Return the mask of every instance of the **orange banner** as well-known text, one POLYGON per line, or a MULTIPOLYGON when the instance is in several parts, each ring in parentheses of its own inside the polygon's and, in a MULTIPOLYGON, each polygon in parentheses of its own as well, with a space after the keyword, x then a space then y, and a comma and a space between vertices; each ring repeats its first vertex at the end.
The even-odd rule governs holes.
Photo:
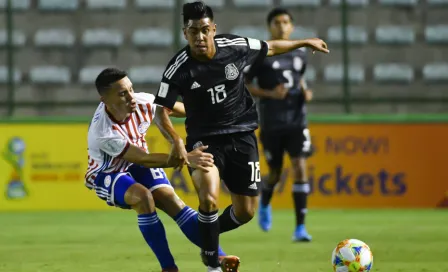
MULTIPOLYGON (((448 125, 439 124, 317 124, 310 127, 313 143, 316 149, 315 155, 309 159, 307 168, 312 190, 309 200, 309 207, 337 208, 416 207, 439 207, 448 205, 448 173, 445 169, 448 149, 445 139, 448 134, 448 125)), ((85 188, 83 178, 87 165, 87 145, 86 141, 87 125, 51 124, 34 125, 22 124, 0 124, 0 173, 0 210, 26 210, 111 209, 107 205, 96 197, 95 193, 85 188)), ((167 174, 180 197, 193 208, 198 206, 197 198, 188 172, 185 168, 181 173, 166 169, 167 174)), ((291 190, 293 179, 290 161, 286 159, 283 174, 273 199, 273 207, 278 208, 292 208, 291 190)), ((148 133, 147 141, 151 152, 169 152, 169 146, 156 127, 151 127, 148 133)), ((230 198, 223 187, 219 205, 225 208, 230 202, 230 198)), ((261 147, 260 152, 261 172, 265 177, 268 171, 261 147)), ((184 125, 175 125, 180 135, 185 136, 184 125)))
MULTIPOLYGON (((442 206, 446 203, 448 188, 448 173, 446 169, 448 146, 445 139, 448 134, 448 126, 441 124, 326 124, 317 124, 310 127, 313 143, 316 148, 316 154, 308 160, 308 174, 312 190, 309 200, 310 207, 346 208, 373 207, 433 207, 442 206)), ((291 194, 292 172, 287 163, 283 176, 283 183, 274 199, 274 206, 284 208, 292 207, 291 194)), ((266 167, 263 162, 263 169, 265 173, 266 167)))

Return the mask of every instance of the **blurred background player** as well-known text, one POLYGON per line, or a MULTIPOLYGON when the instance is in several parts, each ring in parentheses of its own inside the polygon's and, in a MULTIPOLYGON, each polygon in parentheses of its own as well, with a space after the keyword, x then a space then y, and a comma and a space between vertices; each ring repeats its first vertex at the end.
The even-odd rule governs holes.
MULTIPOLYGON (((208 271, 219 271, 218 252, 219 236, 220 232, 230 231, 248 222, 253 218, 258 200, 259 189, 257 184, 260 180, 259 158, 257 140, 254 132, 258 127, 258 117, 255 104, 244 83, 243 69, 247 66, 262 61, 267 56, 272 56, 288 52, 306 46, 322 52, 328 53, 327 45, 321 39, 312 39, 291 41, 281 40, 262 41, 229 34, 216 35, 216 28, 212 9, 200 1, 183 4, 184 35, 189 45, 179 51, 169 62, 163 75, 155 103, 170 109, 174 107, 179 95, 182 96, 186 111, 187 151, 202 145, 210 146, 207 151, 213 154, 216 163, 207 172, 200 169, 192 169, 191 174, 199 199, 199 225, 203 243, 202 252, 208 266, 208 271), (218 221, 218 204, 220 184, 222 178, 231 194, 232 204, 226 208, 218 221)), ((177 153, 179 158, 184 158, 186 153, 185 146, 182 144, 168 117, 160 117, 165 123, 164 130, 168 132, 174 144, 173 152, 177 153)), ((159 114, 163 115, 163 110, 158 110, 159 114)))
MULTIPOLYGON (((138 217, 138 225, 145 240, 151 248, 159 261, 163 271, 174 272, 178 270, 168 245, 163 225, 159 219, 155 210, 156 206, 173 218, 190 241, 199 246, 200 240, 197 213, 186 205, 175 193, 164 171, 159 168, 178 167, 181 162, 168 154, 150 154, 145 140, 146 132, 154 119, 156 107, 154 103, 154 95, 145 93, 134 93, 132 84, 125 72, 114 68, 107 68, 98 75, 95 84, 103 102, 98 106, 90 125, 88 135, 89 166, 85 178, 87 187, 95 190, 98 197, 107 202, 108 205, 137 211, 138 217)), ((191 167, 205 169, 213 164, 213 155, 201 152, 208 147, 203 146, 187 154, 191 167)), ((223 251, 219 248, 220 261, 224 267, 234 260, 239 263, 238 258, 231 257, 227 258, 223 251)), ((174 115, 183 116, 184 112, 182 103, 177 103, 173 109, 174 115)))
MULTIPOLYGON (((259 224, 262 230, 269 231, 272 225, 272 212, 270 203, 275 186, 279 182, 283 165, 283 158, 285 151, 290 155, 294 175, 293 195, 296 218, 296 227, 293 237, 294 241, 311 241, 311 237, 305 229, 305 216, 307 209, 307 196, 310 190, 306 173, 306 158, 312 154, 312 149, 309 131, 307 127, 306 114, 306 103, 312 99, 312 92, 308 88, 304 78, 307 62, 304 47, 284 54, 267 58, 259 65, 252 65, 246 75, 246 83, 251 94, 259 98, 260 130, 260 137, 269 169, 268 178, 263 183, 259 209, 259 224), (256 78, 258 87, 252 82, 256 78)), ((287 10, 282 8, 275 8, 267 15, 267 23, 272 39, 281 39, 288 40, 293 30, 293 18, 287 10)))

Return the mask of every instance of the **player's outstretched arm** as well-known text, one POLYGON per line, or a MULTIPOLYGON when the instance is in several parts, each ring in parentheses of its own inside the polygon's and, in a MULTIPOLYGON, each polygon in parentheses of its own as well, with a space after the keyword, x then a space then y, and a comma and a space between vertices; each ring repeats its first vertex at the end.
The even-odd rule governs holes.
MULTIPOLYGON (((168 154, 162 153, 153 153, 147 154, 146 152, 134 145, 130 144, 126 151, 122 157, 124 160, 149 168, 165 168, 176 167, 180 162, 168 154)), ((188 159, 191 161, 191 167, 201 169, 205 171, 211 167, 213 167, 213 154, 202 152, 207 149, 207 146, 201 146, 187 154, 188 159)))
POLYGON ((266 41, 269 47, 268 51, 267 56, 272 56, 281 54, 289 52, 302 47, 307 47, 312 48, 313 52, 317 51, 325 53, 329 53, 327 45, 323 40, 316 38, 309 38, 311 39, 297 40, 274 40, 266 41))
POLYGON ((179 163, 176 167, 177 170, 181 170, 185 164, 190 164, 187 156, 187 152, 183 141, 181 137, 177 133, 174 128, 170 119, 169 116, 168 110, 162 107, 157 107, 154 121, 161 132, 167 140, 171 143, 173 147, 170 156, 173 156, 175 160, 179 161, 179 163))
POLYGON ((122 157, 126 161, 140 165, 150 168, 164 168, 171 167, 169 160, 169 155, 161 153, 154 153, 148 154, 144 151, 138 147, 132 144, 130 144, 128 148, 122 157))

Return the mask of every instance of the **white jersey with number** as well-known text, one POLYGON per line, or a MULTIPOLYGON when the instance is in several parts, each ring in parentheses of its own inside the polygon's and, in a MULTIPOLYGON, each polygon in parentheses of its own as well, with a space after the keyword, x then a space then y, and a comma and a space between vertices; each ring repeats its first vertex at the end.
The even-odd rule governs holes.
POLYGON ((125 172, 132 164, 121 158, 131 144, 136 146, 148 153, 148 148, 145 139, 146 133, 155 115, 156 106, 154 103, 154 95, 145 93, 135 93, 134 95, 137 105, 136 111, 130 115, 127 119, 121 122, 114 120, 111 114, 107 111, 104 103, 101 103, 97 108, 88 130, 88 168, 85 177, 85 183, 88 188, 93 188, 95 179, 98 173, 102 172, 107 173, 125 172))

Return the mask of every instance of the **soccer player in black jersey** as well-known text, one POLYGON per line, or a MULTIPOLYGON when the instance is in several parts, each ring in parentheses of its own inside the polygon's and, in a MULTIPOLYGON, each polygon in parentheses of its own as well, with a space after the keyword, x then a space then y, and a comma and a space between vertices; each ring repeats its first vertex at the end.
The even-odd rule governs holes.
POLYGON ((215 165, 206 171, 189 169, 199 198, 199 226, 202 237, 202 254, 208 267, 208 271, 220 271, 218 253, 219 234, 236 228, 252 219, 257 206, 260 178, 258 148, 254 130, 258 128, 258 117, 255 104, 244 83, 243 69, 247 66, 262 61, 265 57, 285 53, 301 47, 311 47, 314 51, 329 52, 325 43, 319 39, 311 39, 291 41, 276 40, 267 42, 228 34, 217 35, 212 10, 202 2, 184 3, 183 11, 184 35, 189 44, 177 53, 168 64, 163 76, 156 98, 155 103, 171 109, 179 96, 183 98, 186 114, 187 141, 185 146, 175 131, 167 115, 169 110, 164 109, 158 110, 156 114, 161 125, 173 144, 172 155, 187 162, 186 151, 202 145, 208 146, 207 152, 213 154, 215 165), (218 201, 220 178, 224 181, 230 192, 233 205, 227 207, 218 220, 218 201))
MULTIPOLYGON (((301 48, 284 54, 265 59, 261 64, 251 66, 245 76, 247 86, 252 95, 259 97, 260 129, 260 137, 267 162, 269 166, 269 175, 267 180, 263 182, 258 218, 260 227, 265 231, 271 230, 272 218, 270 202, 273 194, 274 188, 280 179, 283 163, 284 151, 288 152, 290 157, 294 175, 293 195, 296 217, 296 227, 293 237, 293 241, 311 241, 311 237, 305 229, 304 220, 306 212, 307 196, 310 190, 306 173, 306 158, 312 154, 312 149, 309 131, 307 127, 306 112, 306 102, 311 99, 312 93, 305 82, 304 75, 307 66, 306 51, 301 48), (257 86, 251 83, 257 77, 257 86)), ((272 39, 279 39, 288 40, 293 30, 293 18, 287 10, 282 8, 275 8, 267 15, 267 22, 272 39)))

